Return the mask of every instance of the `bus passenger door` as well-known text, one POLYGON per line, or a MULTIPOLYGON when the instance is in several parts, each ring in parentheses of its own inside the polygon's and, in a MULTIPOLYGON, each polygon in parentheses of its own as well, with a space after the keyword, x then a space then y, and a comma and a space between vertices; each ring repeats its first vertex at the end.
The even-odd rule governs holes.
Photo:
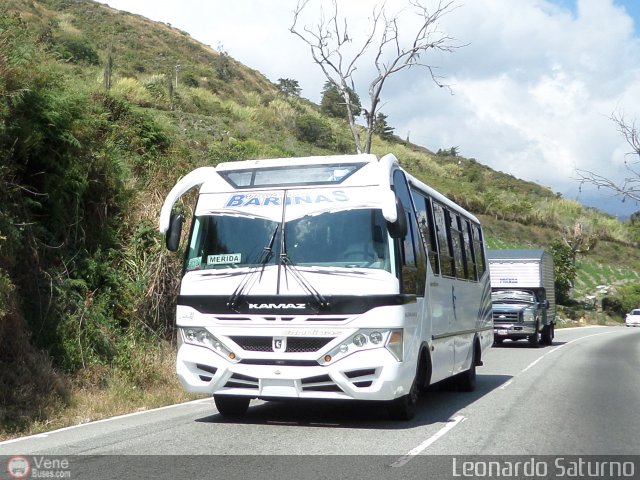
POLYGON ((452 305, 450 280, 445 278, 437 277, 432 278, 429 286, 430 294, 430 311, 432 338, 432 383, 450 377, 453 371, 455 355, 455 337, 451 335, 452 323, 452 305))

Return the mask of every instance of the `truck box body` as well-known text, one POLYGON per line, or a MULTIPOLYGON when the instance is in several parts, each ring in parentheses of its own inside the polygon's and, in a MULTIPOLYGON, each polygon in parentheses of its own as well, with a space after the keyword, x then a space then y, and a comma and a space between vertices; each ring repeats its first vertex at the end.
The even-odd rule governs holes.
MULTIPOLYGON (((492 292, 509 291, 528 291, 534 293, 539 304, 547 307, 540 310, 540 328, 552 329, 555 323, 556 311, 553 258, 551 254, 541 249, 507 249, 503 250, 488 250, 487 255, 491 281, 492 292)), ((515 313, 517 309, 515 305, 511 308, 508 304, 499 303, 494 300, 494 322, 497 334, 506 335, 506 338, 517 339, 513 331, 505 333, 500 324, 512 322, 517 316, 515 313)), ((520 337, 525 337, 524 332, 520 337)))

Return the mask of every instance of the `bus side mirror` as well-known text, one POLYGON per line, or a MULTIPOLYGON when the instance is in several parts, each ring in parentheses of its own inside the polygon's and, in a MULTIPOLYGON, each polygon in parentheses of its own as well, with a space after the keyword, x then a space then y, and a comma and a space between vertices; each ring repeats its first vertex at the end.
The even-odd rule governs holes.
POLYGON ((395 222, 391 223, 387 222, 387 224, 390 236, 395 239, 402 239, 406 236, 407 232, 407 223, 405 211, 401 201, 396 197, 396 205, 397 217, 395 222))
POLYGON ((170 218, 169 227, 165 235, 165 241, 167 249, 173 252, 177 251, 179 247, 183 223, 184 221, 184 216, 181 214, 172 213, 170 218))

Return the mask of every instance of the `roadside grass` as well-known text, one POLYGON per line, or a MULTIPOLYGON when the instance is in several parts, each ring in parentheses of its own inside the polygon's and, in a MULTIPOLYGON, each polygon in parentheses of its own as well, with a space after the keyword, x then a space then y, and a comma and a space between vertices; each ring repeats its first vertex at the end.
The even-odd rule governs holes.
POLYGON ((175 347, 167 342, 160 346, 154 360, 145 367, 154 372, 140 372, 134 379, 130 373, 117 370, 87 369, 70 378, 66 390, 67 395, 64 400, 58 398, 38 407, 38 412, 23 411, 24 419, 16 426, 0 425, 0 442, 18 437, 36 434, 124 414, 147 410, 201 398, 203 396, 187 393, 180 384, 175 372, 175 347), (140 385, 140 376, 152 380, 140 385))

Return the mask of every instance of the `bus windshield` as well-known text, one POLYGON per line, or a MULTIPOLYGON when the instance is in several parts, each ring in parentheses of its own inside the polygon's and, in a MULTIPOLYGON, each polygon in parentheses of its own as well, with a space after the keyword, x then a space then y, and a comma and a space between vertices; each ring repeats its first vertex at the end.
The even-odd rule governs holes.
POLYGON ((187 270, 236 268, 276 264, 280 256, 282 243, 281 232, 284 232, 284 249, 290 263, 301 266, 310 266, 382 269, 391 272, 389 238, 385 221, 380 209, 350 209, 304 216, 287 221, 281 230, 279 222, 249 216, 217 214, 199 216, 195 218, 185 266, 187 270))

